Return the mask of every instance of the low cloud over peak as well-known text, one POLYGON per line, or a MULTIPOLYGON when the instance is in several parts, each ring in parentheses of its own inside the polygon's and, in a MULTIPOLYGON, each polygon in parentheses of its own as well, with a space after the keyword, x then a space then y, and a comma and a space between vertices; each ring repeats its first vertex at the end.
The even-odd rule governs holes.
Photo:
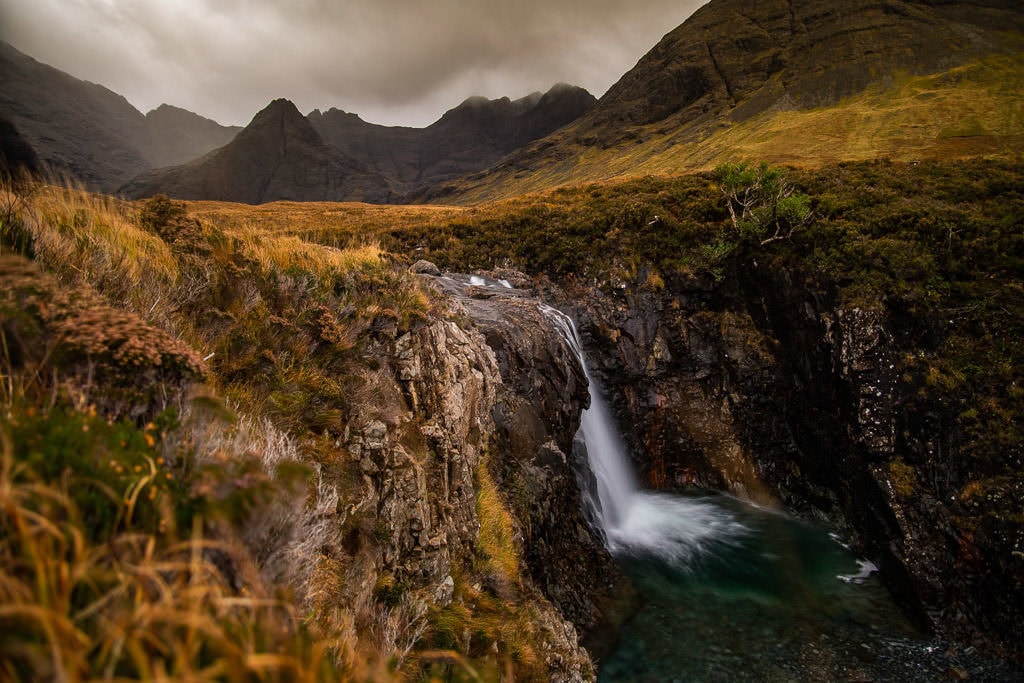
POLYGON ((81 78, 98 82, 124 95, 144 112, 166 101, 228 124, 243 123, 275 97, 288 97, 302 110, 336 107, 358 113, 366 120, 388 124, 427 125, 450 107, 472 95, 517 98, 560 82, 574 83, 600 95, 664 35, 702 4, 699 0, 513 0, 426 0, 417 4, 401 0, 297 0, 285 3, 256 0, 191 0, 132 2, 113 0, 6 0, 0 10, 0 38, 38 59, 81 78))

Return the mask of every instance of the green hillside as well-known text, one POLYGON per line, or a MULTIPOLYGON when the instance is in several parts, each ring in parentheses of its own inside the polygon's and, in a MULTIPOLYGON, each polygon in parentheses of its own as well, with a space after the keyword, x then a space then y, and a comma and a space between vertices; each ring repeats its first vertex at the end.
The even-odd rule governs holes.
POLYGON ((722 121, 705 134, 694 136, 692 129, 676 128, 666 131, 661 123, 635 126, 622 132, 625 140, 607 148, 571 142, 571 152, 538 159, 521 168, 511 164, 470 178, 456 187, 452 198, 461 203, 475 203, 490 198, 510 197, 555 186, 645 175, 666 175, 708 170, 724 162, 751 158, 804 167, 818 167, 839 162, 885 158, 901 161, 960 159, 974 157, 1020 159, 1024 145, 1024 56, 993 56, 935 74, 923 76, 901 75, 833 105, 805 110, 767 111, 741 122, 722 121))

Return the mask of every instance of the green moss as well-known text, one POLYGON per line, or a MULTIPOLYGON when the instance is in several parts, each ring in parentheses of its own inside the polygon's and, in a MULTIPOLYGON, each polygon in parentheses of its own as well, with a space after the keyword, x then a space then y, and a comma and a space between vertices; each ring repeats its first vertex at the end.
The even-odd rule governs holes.
POLYGON ((173 414, 166 414, 142 428, 126 420, 115 422, 97 415, 95 410, 83 412, 64 407, 43 411, 33 408, 18 407, 8 417, 0 418, 0 429, 10 438, 16 460, 22 465, 21 476, 42 484, 58 484, 70 499, 85 522, 84 528, 92 541, 100 541, 126 528, 155 533, 171 532, 182 519, 175 516, 188 496, 160 454, 159 445, 164 431, 157 423, 166 427, 174 424, 173 414))
POLYGON ((402 600, 408 592, 408 586, 403 582, 397 581, 393 575, 389 573, 384 573, 378 579, 374 588, 374 599, 388 607, 394 607, 401 603, 402 600))
POLYGON ((888 463, 889 477, 894 489, 899 497, 905 499, 909 499, 914 495, 916 488, 916 473, 913 467, 898 459, 894 459, 888 463))

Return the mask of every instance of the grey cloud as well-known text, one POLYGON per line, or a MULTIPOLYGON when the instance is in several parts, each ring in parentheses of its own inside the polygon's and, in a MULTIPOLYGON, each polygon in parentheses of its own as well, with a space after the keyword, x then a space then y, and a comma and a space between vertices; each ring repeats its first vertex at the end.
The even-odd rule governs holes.
POLYGON ((126 96, 144 110, 166 101, 228 123, 242 123, 274 97, 289 97, 303 109, 340 107, 371 121, 425 125, 469 95, 517 97, 562 81, 578 84, 599 96, 653 45, 703 3, 695 0, 422 0, 296 0, 276 3, 257 0, 180 0, 176 2, 113 0, 6 0, 0 11, 0 37, 39 59, 87 80, 98 81, 126 96))

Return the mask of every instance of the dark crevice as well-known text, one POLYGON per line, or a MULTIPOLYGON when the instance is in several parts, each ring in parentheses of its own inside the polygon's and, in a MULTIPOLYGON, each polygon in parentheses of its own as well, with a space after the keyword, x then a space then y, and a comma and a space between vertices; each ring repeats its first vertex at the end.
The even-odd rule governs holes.
POLYGON ((735 104, 735 99, 732 87, 718 63, 714 55, 708 40, 705 40, 705 44, 708 56, 715 71, 725 88, 731 104, 735 104))

